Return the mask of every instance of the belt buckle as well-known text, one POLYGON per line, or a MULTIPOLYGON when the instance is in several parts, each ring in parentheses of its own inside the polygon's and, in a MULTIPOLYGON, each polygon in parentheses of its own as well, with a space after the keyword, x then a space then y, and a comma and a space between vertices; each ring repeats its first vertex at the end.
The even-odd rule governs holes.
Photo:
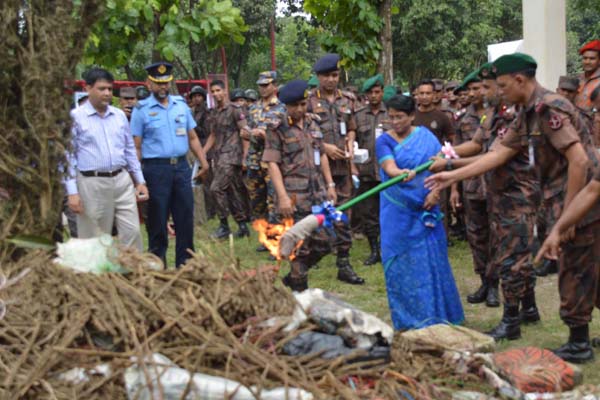
POLYGON ((178 162, 178 157, 172 157, 169 159, 169 163, 172 165, 176 165, 178 162))

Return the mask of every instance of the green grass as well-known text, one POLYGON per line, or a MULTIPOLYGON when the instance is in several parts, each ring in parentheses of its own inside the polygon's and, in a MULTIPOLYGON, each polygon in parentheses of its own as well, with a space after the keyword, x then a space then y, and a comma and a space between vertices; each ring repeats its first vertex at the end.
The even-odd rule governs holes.
MULTIPOLYGON (((362 261, 368 256, 369 250, 367 240, 359 240, 354 242, 351 254, 351 261, 357 273, 366 280, 366 285, 356 286, 343 283, 336 279, 335 256, 330 255, 321 260, 317 268, 310 269, 308 286, 333 292, 348 302, 367 312, 371 313, 391 324, 381 263, 370 267, 363 266, 362 261)), ((499 342, 497 350, 527 346, 554 348, 564 343, 568 337, 568 330, 558 317, 559 303, 556 274, 538 279, 536 288, 538 305, 543 320, 539 324, 522 326, 522 336, 520 340, 499 342)), ((449 248, 449 256, 458 288, 462 298, 466 318, 465 326, 481 331, 489 330, 497 324, 501 317, 501 308, 489 308, 482 305, 473 305, 465 302, 466 295, 474 290, 479 285, 479 279, 473 272, 471 255, 467 242, 455 241, 455 245, 449 248)), ((254 251, 258 244, 255 232, 248 238, 217 242, 210 239, 209 234, 218 226, 214 218, 206 224, 196 228, 195 244, 196 250, 210 255, 216 260, 234 256, 243 268, 253 268, 277 262, 267 260, 268 254, 254 251)), ((600 351, 597 351, 597 360, 583 365, 584 383, 600 384, 600 351)), ((600 324, 597 319, 591 323, 590 330, 592 336, 600 336, 600 324)), ((174 240, 172 237, 167 257, 170 266, 174 266, 174 240)), ((285 275, 289 270, 287 262, 283 262, 280 275, 285 275)), ((232 230, 236 228, 235 223, 230 223, 232 230)))

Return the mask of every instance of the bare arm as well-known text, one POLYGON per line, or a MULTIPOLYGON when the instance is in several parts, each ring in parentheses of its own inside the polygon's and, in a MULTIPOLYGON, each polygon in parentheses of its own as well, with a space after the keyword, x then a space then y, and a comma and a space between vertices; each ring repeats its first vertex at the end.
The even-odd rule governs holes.
POLYGON ((463 180, 469 178, 480 175, 505 163, 519 152, 506 146, 500 145, 496 151, 490 152, 483 155, 476 161, 464 167, 453 171, 437 173, 425 179, 425 186, 432 190, 436 189, 440 190, 450 186, 452 184, 463 180))
POLYGON ((569 206, 565 207, 559 219, 544 242, 535 258, 534 262, 539 263, 543 257, 550 259, 558 259, 560 250, 561 236, 568 230, 575 226, 600 199, 600 182, 596 180, 592 180, 574 197, 569 206))
POLYGON ((321 168, 327 187, 327 194, 328 200, 332 201, 335 204, 337 201, 337 194, 335 186, 330 187, 330 184, 333 183, 333 179, 331 173, 327 155, 322 153, 320 156, 321 168))
POLYGON ((215 135, 213 131, 211 131, 203 148, 205 154, 206 154, 211 150, 214 145, 215 141, 215 135))
POLYGON ((209 165, 205 156, 205 153, 194 129, 188 130, 188 140, 190 148, 200 162, 202 167, 201 171, 199 172, 199 176, 203 176, 207 173, 209 169, 209 165))
POLYGON ((279 166, 276 162, 269 162, 268 164, 269 174, 274 188, 277 195, 278 203, 278 210, 281 215, 287 218, 293 217, 294 208, 292 204, 291 200, 286 191, 284 186, 283 179, 279 166))

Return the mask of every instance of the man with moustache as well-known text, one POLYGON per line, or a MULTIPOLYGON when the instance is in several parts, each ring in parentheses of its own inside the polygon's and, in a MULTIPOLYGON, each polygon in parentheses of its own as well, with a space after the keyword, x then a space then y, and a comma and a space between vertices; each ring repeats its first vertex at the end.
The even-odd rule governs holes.
POLYGON ((593 107, 591 99, 591 94, 596 88, 600 86, 600 40, 595 39, 589 42, 580 48, 579 52, 582 58, 583 73, 579 77, 579 86, 577 95, 575 98, 575 105, 588 113, 593 107))
MULTIPOLYGON (((352 191, 352 171, 353 143, 355 139, 356 124, 354 116, 355 98, 352 93, 337 89, 340 78, 339 54, 326 54, 315 63, 313 68, 319 82, 319 87, 309 92, 308 112, 318 116, 317 122, 323 134, 323 146, 329 161, 334 186, 336 190, 338 202, 343 203, 350 199, 352 191)), ((336 226, 336 235, 335 246, 337 253, 338 280, 352 284, 364 284, 364 279, 356 274, 349 260, 349 254, 352 243, 351 229, 347 223, 336 226)))
POLYGON ((188 250, 194 250, 193 237, 194 228, 193 207, 193 194, 191 184, 191 169, 185 156, 190 148, 202 164, 202 168, 199 176, 205 175, 209 167, 199 140, 194 129, 196 124, 187 103, 182 97, 169 94, 170 83, 173 79, 171 63, 157 62, 145 68, 148 74, 147 84, 152 95, 139 102, 132 112, 131 129, 138 151, 141 156, 143 173, 146 179, 150 195, 146 225, 148 233, 149 250, 160 258, 166 268, 166 253, 168 246, 168 235, 167 224, 169 215, 172 215, 176 232, 176 267, 180 267, 190 257, 188 250))

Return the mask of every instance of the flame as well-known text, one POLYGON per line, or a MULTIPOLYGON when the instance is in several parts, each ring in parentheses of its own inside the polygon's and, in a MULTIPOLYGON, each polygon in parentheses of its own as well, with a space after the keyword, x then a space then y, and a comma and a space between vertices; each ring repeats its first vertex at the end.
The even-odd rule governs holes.
MULTIPOLYGON (((280 261, 281 257, 279 253, 279 242, 284 233, 294 225, 294 220, 291 218, 287 218, 282 221, 282 224, 272 224, 263 219, 256 220, 252 223, 253 229, 257 231, 259 242, 262 243, 277 260, 280 261)), ((295 247, 294 251, 299 248, 302 244, 301 240, 295 247)), ((290 261, 295 258, 294 252, 290 256, 290 261)))

